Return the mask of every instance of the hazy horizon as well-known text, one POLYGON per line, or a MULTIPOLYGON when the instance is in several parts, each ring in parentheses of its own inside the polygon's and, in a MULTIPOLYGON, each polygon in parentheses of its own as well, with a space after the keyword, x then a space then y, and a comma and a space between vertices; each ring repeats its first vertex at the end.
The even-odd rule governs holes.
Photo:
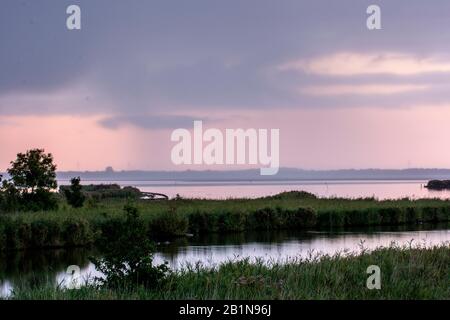
MULTIPOLYGON (((280 168, 278 174, 273 176, 261 176, 258 169, 228 170, 194 170, 172 171, 141 170, 123 171, 113 171, 109 170, 95 171, 57 171, 57 179, 61 181, 69 181, 75 177, 80 177, 83 183, 93 183, 93 181, 108 181, 112 182, 125 181, 130 184, 136 184, 132 181, 191 181, 195 182, 208 181, 213 182, 228 181, 246 181, 261 182, 306 181, 310 180, 325 181, 344 181, 348 180, 361 181, 380 181, 385 180, 408 181, 450 180, 450 169, 435 169, 437 168, 422 169, 414 168, 398 170, 369 169, 325 170, 307 170, 291 168, 280 168)), ((4 172, 4 179, 9 176, 4 172)))

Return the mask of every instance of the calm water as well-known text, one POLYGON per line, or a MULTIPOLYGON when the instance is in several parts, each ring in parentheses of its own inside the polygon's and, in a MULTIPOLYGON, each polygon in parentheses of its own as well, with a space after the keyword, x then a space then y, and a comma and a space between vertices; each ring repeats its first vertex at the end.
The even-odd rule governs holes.
MULTIPOLYGON (((275 261, 284 262, 288 259, 307 257, 311 254, 333 254, 339 252, 348 252, 359 253, 363 244, 364 248, 372 249, 381 246, 388 246, 394 242, 399 245, 420 244, 428 246, 445 242, 450 243, 450 233, 449 224, 435 226, 423 226, 419 229, 403 228, 388 228, 366 229, 358 231, 291 233, 280 232, 256 233, 245 233, 225 235, 214 235, 200 238, 180 239, 175 242, 159 244, 156 262, 168 261, 171 268, 178 269, 198 263, 208 267, 212 267, 224 262, 248 257, 252 260, 261 259, 266 262, 275 261)), ((69 265, 78 265, 81 270, 80 278, 82 282, 95 276, 101 276, 89 261, 89 256, 99 256, 97 252, 86 249, 74 250, 50 250, 30 252, 17 252, 0 260, 0 296, 8 296, 14 287, 24 282, 38 286, 50 281, 56 285, 67 285, 71 278, 65 273, 69 265)))
MULTIPOLYGON (((450 191, 431 191, 425 188, 427 181, 407 181, 403 180, 395 181, 372 181, 293 181, 271 182, 241 182, 237 181, 225 182, 183 182, 161 181, 84 181, 85 184, 112 183, 117 183, 123 186, 134 186, 145 192, 156 192, 165 194, 170 197, 174 197, 178 194, 184 197, 195 198, 201 198, 220 199, 245 197, 246 198, 254 198, 276 194, 284 191, 297 190, 302 190, 310 192, 322 197, 345 197, 349 198, 370 197, 375 197, 379 199, 395 199, 407 197, 416 199, 419 198, 435 198, 450 199, 450 191)), ((67 181, 59 181, 63 184, 67 184, 67 181)))

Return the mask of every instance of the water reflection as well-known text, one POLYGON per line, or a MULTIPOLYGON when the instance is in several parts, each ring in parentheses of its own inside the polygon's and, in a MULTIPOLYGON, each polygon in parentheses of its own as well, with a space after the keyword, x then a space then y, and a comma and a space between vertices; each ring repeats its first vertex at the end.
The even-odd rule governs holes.
POLYGON ((380 246, 388 246, 393 242, 399 245, 408 245, 413 239, 413 244, 423 243, 427 245, 438 244, 450 240, 450 231, 447 224, 435 226, 430 230, 431 226, 427 225, 412 229, 408 227, 382 227, 367 229, 347 231, 343 230, 300 233, 290 232, 272 232, 244 233, 229 235, 223 235, 217 234, 189 240, 184 239, 167 245, 160 245, 157 261, 168 261, 173 269, 183 268, 188 264, 192 265, 200 262, 206 266, 214 266, 232 259, 247 258, 252 260, 259 259, 266 261, 283 261, 289 258, 306 258, 310 253, 333 254, 345 250, 349 252, 359 252, 361 244, 368 249, 373 249, 380 246))
POLYGON ((66 277, 65 271, 69 265, 78 265, 84 271, 90 268, 89 256, 96 253, 94 251, 83 249, 61 249, 57 250, 44 250, 24 251, 8 252, 0 255, 0 296, 7 296, 13 288, 25 285, 32 288, 37 288, 47 284, 58 286, 64 285, 66 277))
MULTIPOLYGON (((346 250, 350 252, 359 252, 362 242, 365 248, 371 249, 381 246, 389 246, 393 241, 400 245, 407 245, 411 242, 432 245, 450 241, 450 231, 449 224, 437 225, 424 225, 417 228, 406 227, 381 227, 373 229, 321 231, 303 233, 299 232, 270 232, 244 233, 223 235, 217 234, 201 237, 179 239, 171 243, 160 244, 156 256, 156 262, 168 261, 172 269, 179 269, 199 262, 205 266, 214 266, 229 260, 247 257, 252 260, 259 259, 266 261, 278 261, 282 262, 289 258, 306 257, 312 253, 332 254, 346 250)), ((13 288, 26 284, 33 287, 37 287, 50 283, 55 286, 67 286, 71 279, 66 272, 68 266, 77 265, 81 268, 80 280, 84 282, 101 275, 89 261, 89 256, 99 256, 97 252, 87 249, 71 249, 69 250, 52 250, 10 253, 0 257, 0 295, 4 297, 10 295, 13 288)))

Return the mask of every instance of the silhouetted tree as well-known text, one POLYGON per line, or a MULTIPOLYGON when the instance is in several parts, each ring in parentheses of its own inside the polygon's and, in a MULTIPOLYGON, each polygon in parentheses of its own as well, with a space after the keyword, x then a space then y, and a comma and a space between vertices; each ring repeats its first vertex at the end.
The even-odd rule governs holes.
POLYGON ((53 157, 51 153, 46 154, 43 149, 33 149, 28 151, 25 153, 19 153, 16 160, 11 162, 11 167, 7 170, 16 188, 26 193, 34 193, 37 189, 48 190, 57 188, 56 173, 56 166, 53 162, 53 157))
POLYGON ((48 210, 57 208, 57 202, 55 197, 51 190, 57 188, 56 173, 56 166, 53 162, 53 156, 49 153, 46 154, 43 149, 33 149, 23 153, 17 154, 17 159, 11 162, 11 166, 7 171, 10 177, 9 181, 2 181, 2 188, 6 198, 10 198, 8 202, 20 204, 20 208, 9 208, 12 209, 39 210, 48 210))
POLYGON ((74 208, 78 208, 82 207, 84 203, 86 198, 82 191, 82 187, 80 183, 80 177, 76 177, 78 178, 72 178, 71 181, 71 185, 69 189, 64 189, 64 193, 68 203, 74 208))

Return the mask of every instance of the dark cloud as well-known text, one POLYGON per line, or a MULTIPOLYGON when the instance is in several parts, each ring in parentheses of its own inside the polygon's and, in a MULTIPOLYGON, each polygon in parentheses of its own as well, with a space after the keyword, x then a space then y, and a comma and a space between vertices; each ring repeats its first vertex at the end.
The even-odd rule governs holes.
POLYGON ((61 1, 51 0, 31 1, 3 0, 0 12, 0 114, 112 113, 118 116, 102 121, 103 126, 116 127, 124 123, 133 123, 141 127, 172 126, 183 120, 171 117, 158 120, 131 116, 127 114, 149 114, 162 115, 165 111, 183 113, 192 108, 206 110, 210 113, 222 108, 271 109, 282 107, 320 107, 365 106, 396 107, 408 106, 415 103, 450 103, 450 92, 441 84, 449 82, 449 74, 412 75, 407 77, 386 75, 347 77, 323 76, 298 72, 275 72, 274 67, 291 59, 306 58, 337 52, 404 52, 415 55, 441 55, 450 51, 450 32, 442 32, 449 28, 450 1, 437 0, 431 5, 422 0, 406 1, 377 0, 382 9, 383 31, 368 31, 365 26, 365 8, 374 1, 348 0, 326 0, 310 1, 286 0, 281 3, 275 0, 221 1, 202 0, 186 1, 164 0, 145 1, 131 0, 61 1), (322 97, 299 94, 295 88, 313 85, 379 83, 424 83, 441 85, 429 91, 385 96, 360 96, 322 97), (65 7, 76 2, 82 8, 82 31, 69 31, 65 29, 65 7), (90 90, 80 92, 78 97, 70 101, 51 100, 62 91, 70 91, 81 83, 90 90), (19 99, 12 107, 10 97, 45 93, 50 98, 42 102, 24 102, 19 99), (9 96, 8 104, 1 101, 9 96))
POLYGON ((103 127, 111 129, 116 129, 126 125, 130 125, 146 129, 166 129, 187 128, 191 128, 193 125, 193 121, 197 120, 208 121, 212 120, 207 118, 201 117, 197 117, 170 115, 119 115, 100 120, 99 123, 103 127))

